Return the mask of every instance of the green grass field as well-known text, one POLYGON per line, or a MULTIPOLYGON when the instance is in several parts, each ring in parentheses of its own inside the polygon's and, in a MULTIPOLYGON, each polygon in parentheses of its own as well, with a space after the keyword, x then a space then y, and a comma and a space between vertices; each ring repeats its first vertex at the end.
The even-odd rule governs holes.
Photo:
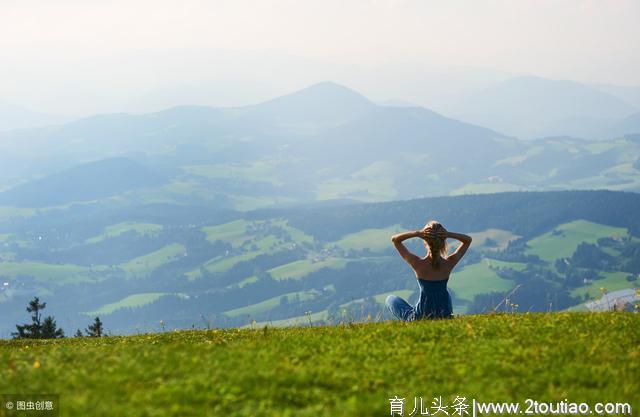
POLYGON ((246 241, 251 239, 251 236, 246 233, 248 226, 251 222, 242 219, 214 226, 203 227, 202 229, 206 234, 208 240, 212 242, 218 240, 228 243, 234 247, 239 247, 246 241))
POLYGON ((398 188, 395 182, 396 174, 398 170, 395 165, 384 161, 378 161, 370 164, 346 177, 336 177, 320 182, 316 189, 316 195, 319 200, 323 200, 339 198, 355 198, 361 201, 371 201, 390 200, 398 195, 398 188))
MULTIPOLYGON (((351 316, 346 309, 360 304, 364 302, 365 298, 358 298, 340 305, 340 316, 335 322, 331 321, 327 310, 323 310, 315 312, 309 312, 308 314, 291 317, 284 319, 259 322, 246 325, 243 327, 258 327, 267 325, 273 327, 288 327, 313 324, 321 325, 328 324, 338 324, 346 322, 354 321, 354 317, 351 316)), ((409 297, 417 291, 411 290, 397 290, 378 294, 373 296, 373 299, 383 308, 387 296, 393 294, 401 297, 409 301, 409 297)), ((372 317, 373 321, 378 318, 372 317)), ((362 317, 361 313, 358 317, 362 317)))
MULTIPOLYGON (((412 304, 416 301, 409 298, 418 291, 402 289, 400 290, 391 291, 374 295, 372 298, 379 304, 384 308, 386 298, 390 295, 395 295, 400 297, 412 304)), ((344 308, 359 304, 364 302, 365 298, 359 298, 346 303, 340 305, 340 308, 344 308)))
POLYGON ((452 191, 449 195, 454 196, 458 195, 473 194, 494 193, 507 192, 518 191, 522 191, 525 187, 509 183, 504 182, 500 182, 492 183, 486 182, 484 183, 469 183, 459 188, 452 191))
POLYGON ((275 160, 262 160, 249 163, 236 164, 238 163, 218 164, 198 165, 184 166, 183 170, 193 175, 200 176, 207 178, 226 179, 231 179, 242 178, 253 181, 268 182, 277 186, 284 185, 278 174, 278 169, 279 161, 275 160))
MULTIPOLYGON (((219 240, 230 244, 233 248, 240 249, 243 253, 220 255, 206 262, 202 267, 209 272, 224 272, 241 262, 249 261, 262 254, 272 254, 282 249, 288 249, 291 244, 313 243, 313 237, 296 228, 289 226, 285 219, 277 219, 268 222, 262 221, 247 221, 242 219, 218 225, 201 228, 206 234, 209 241, 219 240), (291 243, 279 238, 272 234, 266 234, 261 228, 266 226, 274 227, 283 231, 289 235, 291 243), (258 231, 251 231, 255 227, 258 231)), ((313 266, 302 263, 295 265, 283 265, 274 273, 282 279, 289 278, 288 273, 292 274, 291 278, 299 278, 315 270, 313 266)), ((202 275, 199 268, 185 273, 189 280, 199 279, 202 275)))
POLYGON ((291 279, 300 279, 311 273, 324 268, 328 268, 339 269, 344 267, 348 261, 348 259, 336 258, 327 258, 321 260, 315 261, 308 259, 299 260, 276 267, 269 270, 268 271, 274 279, 278 280, 291 279))
POLYGON ((22 208, 7 206, 0 206, 0 220, 4 221, 16 217, 31 217, 36 213, 37 209, 27 208, 22 208))
POLYGON ((500 250, 505 249, 510 241, 519 238, 519 236, 514 234, 510 231, 498 229, 488 229, 482 232, 470 233, 473 239, 474 248, 479 248, 489 250, 500 250), (487 243, 487 239, 492 239, 496 243, 495 247, 484 245, 487 243))
POLYGON ((116 302, 103 305, 98 309, 94 311, 85 313, 86 315, 93 316, 110 314, 119 309, 139 307, 153 302, 167 293, 141 293, 139 294, 134 294, 126 297, 116 302))
POLYGON ((158 233, 163 230, 163 226, 159 224, 147 223, 125 222, 112 225, 105 228, 103 233, 86 240, 85 243, 97 243, 106 239, 119 236, 124 233, 132 231, 140 235, 153 235, 158 233))
POLYGON ((498 269, 511 269, 517 271, 521 271, 525 269, 527 265, 525 263, 513 262, 509 262, 503 261, 487 258, 483 259, 491 268, 498 269))
POLYGON ((175 243, 166 246, 158 250, 142 256, 133 259, 126 263, 121 265, 121 267, 129 278, 134 277, 146 276, 161 266, 183 255, 185 251, 185 246, 175 243))
POLYGON ((224 314, 230 317, 245 315, 251 316, 251 315, 263 313, 268 311, 279 305, 283 297, 285 297, 289 303, 293 303, 297 300, 301 302, 314 299, 320 292, 316 290, 310 290, 306 291, 301 291, 288 293, 273 297, 258 303, 243 307, 227 311, 224 314))
POLYGON ((471 302, 476 294, 486 293, 488 288, 494 291, 506 291, 511 289, 514 285, 513 281, 503 279, 498 276, 495 271, 490 268, 490 265, 499 265, 497 261, 493 260, 483 259, 481 262, 466 266, 462 270, 452 272, 448 285, 455 293, 456 297, 471 302))
POLYGON ((297 228, 293 227, 288 224, 288 220, 284 219, 277 219, 272 221, 272 224, 284 230, 291 238, 294 242, 299 243, 312 243, 315 241, 314 237, 297 228))
POLYGON ((361 250, 367 248, 374 252, 378 251, 378 252, 392 247, 390 240, 391 236, 400 232, 402 229, 399 224, 397 224, 384 228, 374 228, 366 229, 343 236, 340 240, 332 243, 338 247, 345 250, 361 250))
POLYGON ((583 220, 578 220, 558 226, 555 229, 558 233, 549 232, 530 240, 527 244, 529 247, 525 253, 536 255, 546 261, 554 261, 560 258, 571 257, 580 243, 584 242, 594 244, 598 239, 606 237, 627 236, 628 234, 627 229, 603 225, 583 220))
POLYGON ((394 183, 393 178, 371 178, 363 177, 355 178, 353 176, 346 178, 334 178, 319 183, 316 192, 316 196, 318 200, 326 200, 344 198, 353 198, 365 202, 371 202, 388 200, 392 200, 398 194, 396 185, 394 183))
POLYGON ((278 328, 302 326, 315 325, 323 325, 328 318, 328 313, 326 309, 318 312, 309 312, 308 314, 277 320, 272 320, 261 322, 252 322, 242 327, 245 328, 249 328, 254 329, 264 327, 264 326, 278 328))
POLYGON ((601 295, 600 288, 604 288, 605 291, 610 292, 622 289, 631 288, 636 288, 640 287, 640 281, 631 282, 626 279, 629 273, 617 271, 618 272, 604 272, 600 273, 606 278, 598 280, 595 280, 591 283, 582 287, 577 288, 571 291, 571 296, 584 296, 584 294, 588 294, 590 298, 600 298, 601 295))
POLYGON ((412 410, 415 397, 422 397, 429 405, 434 397, 440 397, 449 406, 457 395, 468 400, 524 403, 528 397, 541 402, 584 402, 593 407, 598 402, 628 402, 633 408, 635 416, 640 408, 640 315, 628 313, 543 313, 539 314, 498 314, 462 317, 447 321, 393 322, 279 329, 267 328, 172 332, 123 337, 65 339, 53 341, 0 341, 0 393, 55 393, 60 395, 60 406, 64 416, 379 416, 390 415, 389 398, 406 398, 405 416, 412 410))
MULTIPOLYGON (((207 262, 203 266, 203 268, 210 272, 223 272, 228 270, 238 263, 248 261, 264 253, 266 253, 261 250, 246 252, 238 255, 217 257, 207 262)), ((199 269, 191 271, 186 274, 189 279, 201 278, 201 274, 199 269)))
MULTIPOLYGON (((259 228, 265 224, 265 221, 249 221, 242 219, 213 226, 207 226, 202 228, 203 232, 207 235, 207 239, 212 242, 218 240, 228 243, 235 248, 239 248, 244 244, 253 240, 263 239, 265 236, 257 237, 254 233, 250 231, 250 227, 259 228)), ((299 243, 305 242, 310 244, 314 241, 313 237, 296 228, 290 226, 286 219, 276 219, 269 222, 271 226, 276 227, 283 230, 291 237, 292 241, 299 243)))
POLYGON ((245 315, 250 316, 257 314, 264 313, 279 305, 283 297, 286 297, 288 303, 295 303, 296 300, 300 302, 312 300, 320 293, 318 290, 310 290, 306 291, 297 291, 284 294, 274 297, 268 299, 257 303, 227 311, 223 313, 230 317, 235 317, 245 315))
POLYGON ((88 267, 72 264, 50 264, 46 263, 25 261, 26 262, 3 262, 1 273, 3 277, 15 278, 23 276, 27 276, 32 277, 42 282, 60 284, 66 284, 70 283, 98 281, 97 275, 108 269, 106 266, 100 266, 88 267))

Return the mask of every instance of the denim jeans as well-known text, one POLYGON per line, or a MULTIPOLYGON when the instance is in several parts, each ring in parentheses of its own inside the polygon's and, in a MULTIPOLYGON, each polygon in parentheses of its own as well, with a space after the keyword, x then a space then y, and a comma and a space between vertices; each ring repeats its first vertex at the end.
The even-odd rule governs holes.
POLYGON ((415 320, 415 308, 402 298, 394 295, 390 295, 386 298, 385 303, 390 312, 396 317, 401 320, 409 322, 415 320))

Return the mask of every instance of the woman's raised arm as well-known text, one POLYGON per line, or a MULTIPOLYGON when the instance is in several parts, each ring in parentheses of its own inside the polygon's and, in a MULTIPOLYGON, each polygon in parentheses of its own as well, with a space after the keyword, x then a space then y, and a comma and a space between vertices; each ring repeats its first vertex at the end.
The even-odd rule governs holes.
POLYGON ((446 231, 446 237, 457 240, 461 242, 461 244, 452 254, 447 257, 447 261, 453 263, 451 267, 455 266, 462 258, 470 246, 472 241, 472 237, 467 235, 453 232, 446 231))
POLYGON ((391 239, 396 249, 399 253, 401 257, 411 265, 413 266, 420 258, 414 254, 409 251, 402 242, 407 239, 415 237, 423 237, 423 231, 408 231, 403 233, 397 234, 392 236, 391 239))

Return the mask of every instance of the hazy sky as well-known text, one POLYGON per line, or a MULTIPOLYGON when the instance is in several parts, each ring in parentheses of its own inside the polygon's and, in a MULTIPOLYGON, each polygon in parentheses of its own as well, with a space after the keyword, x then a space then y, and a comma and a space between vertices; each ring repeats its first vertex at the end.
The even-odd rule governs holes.
POLYGON ((323 0, 273 1, 217 0, 207 1, 185 0, 0 0, 0 99, 43 111, 74 114, 108 111, 145 109, 187 102, 228 105, 257 101, 319 81, 333 80, 347 84, 376 99, 401 99, 427 102, 449 99, 468 88, 512 75, 528 74, 593 83, 640 85, 640 0, 561 1, 529 1, 323 0))

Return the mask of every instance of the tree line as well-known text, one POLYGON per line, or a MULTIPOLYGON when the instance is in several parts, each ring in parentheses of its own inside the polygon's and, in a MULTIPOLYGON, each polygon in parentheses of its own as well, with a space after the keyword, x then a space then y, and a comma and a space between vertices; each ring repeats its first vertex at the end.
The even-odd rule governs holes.
MULTIPOLYGON (((14 339, 56 339, 65 337, 65 333, 63 329, 57 326, 56 319, 52 316, 47 316, 42 320, 42 312, 46 307, 46 303, 40 301, 39 297, 34 297, 28 304, 26 311, 31 314, 31 323, 19 324, 16 325, 16 332, 11 333, 14 339)), ((101 337, 104 335, 103 324, 99 317, 96 317, 93 323, 88 326, 85 330, 85 335, 79 328, 73 337, 81 337, 85 336, 92 337, 101 337)))

